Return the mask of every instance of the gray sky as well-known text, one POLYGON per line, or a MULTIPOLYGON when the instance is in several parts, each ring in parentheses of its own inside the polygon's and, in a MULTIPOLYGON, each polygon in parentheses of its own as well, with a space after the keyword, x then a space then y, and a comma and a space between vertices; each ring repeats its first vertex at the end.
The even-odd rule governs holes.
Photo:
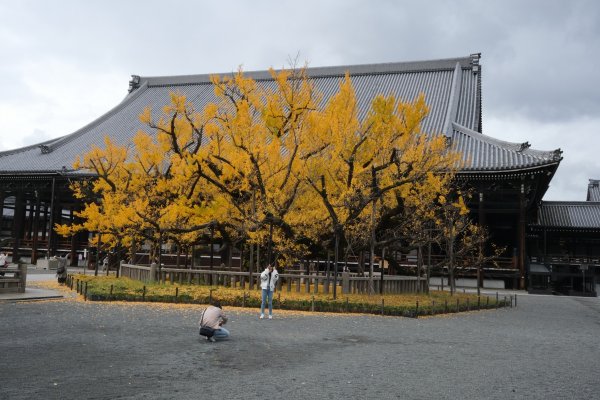
POLYGON ((595 0, 551 1, 470 1, 312 0, 192 1, 118 0, 88 1, 0 0, 0 152, 68 134, 92 121, 119 103, 126 94, 131 74, 150 76, 231 72, 241 65, 246 70, 286 67, 289 59, 297 56, 312 67, 447 58, 482 52, 483 132, 499 139, 515 142, 529 141, 533 149, 546 150, 562 149, 564 158, 544 200, 585 200, 588 178, 600 179, 600 4, 595 0))

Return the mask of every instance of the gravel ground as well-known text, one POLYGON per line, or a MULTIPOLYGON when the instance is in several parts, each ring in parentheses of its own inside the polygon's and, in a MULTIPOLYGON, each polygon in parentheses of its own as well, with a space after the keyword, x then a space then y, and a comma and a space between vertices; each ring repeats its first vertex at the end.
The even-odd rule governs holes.
POLYGON ((201 308, 192 306, 83 302, 75 299, 0 304, 0 399, 194 399, 216 397, 227 399, 276 398, 297 399, 600 399, 598 331, 600 327, 600 299, 536 296, 519 296, 518 308, 467 313, 442 317, 415 319, 388 317, 280 312, 271 320, 259 320, 257 310, 227 309, 232 338, 225 342, 209 343, 199 338, 196 325, 201 308))

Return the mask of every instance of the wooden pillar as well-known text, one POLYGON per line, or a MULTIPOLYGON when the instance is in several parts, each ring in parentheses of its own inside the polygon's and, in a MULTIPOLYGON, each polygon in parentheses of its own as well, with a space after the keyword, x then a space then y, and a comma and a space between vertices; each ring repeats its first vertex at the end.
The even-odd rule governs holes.
POLYGON ((44 206, 44 213, 43 222, 41 226, 43 227, 42 230, 42 235, 41 239, 44 240, 46 240, 48 236, 47 234, 48 230, 48 206, 46 203, 44 206))
POLYGON ((525 189, 525 185, 522 183, 520 187, 519 200, 519 213, 518 236, 519 249, 518 252, 519 281, 519 289, 524 290, 525 288, 525 244, 526 222, 526 206, 525 189))
MULTIPOLYGON (((485 221, 484 200, 484 193, 480 191, 479 195, 478 214, 479 226, 484 227, 486 223, 485 221)), ((477 284, 479 288, 483 287, 484 275, 483 265, 478 265, 477 270, 477 280, 478 280, 477 284)))
POLYGON ((25 213, 25 203, 24 194, 20 189, 15 196, 15 205, 13 223, 13 237, 14 239, 12 255, 12 262, 15 263, 20 257, 19 250, 22 240, 24 231, 25 213))
POLYGON ((37 249, 38 243, 39 229, 40 207, 40 199, 38 193, 36 192, 35 210, 34 214, 33 225, 33 236, 32 240, 31 261, 32 265, 37 263, 38 255, 37 249))
POLYGON ((29 240, 31 240, 33 235, 34 213, 34 202, 30 200, 26 200, 26 227, 25 238, 29 240))
POLYGON ((480 226, 485 226, 486 224, 485 216, 484 197, 484 193, 480 191, 479 195, 478 212, 478 222, 480 226))
POLYGON ((545 227, 543 229, 543 256, 544 264, 548 263, 547 248, 547 231, 545 227))
MULTIPOLYGON (((75 267, 77 266, 78 262, 76 249, 77 245, 77 234, 73 233, 71 236, 70 249, 70 266, 75 267)), ((71 206, 70 211, 70 223, 71 225, 75 224, 74 207, 75 206, 71 206)), ((107 270, 108 272, 108 268, 107 266, 107 270)))
POLYGON ((52 204, 50 213, 50 225, 48 229, 48 240, 49 256, 57 255, 56 254, 58 247, 58 236, 54 230, 54 225, 61 223, 62 215, 62 206, 60 202, 60 193, 57 186, 54 178, 53 177, 52 204))
POLYGON ((51 189, 51 194, 49 210, 49 222, 47 228, 47 257, 49 258, 53 255, 53 251, 52 242, 54 236, 52 226, 54 222, 55 197, 55 190, 56 182, 55 178, 52 178, 51 189))
POLYGON ((4 209, 5 193, 4 191, 0 191, 0 232, 2 229, 4 217, 4 209))

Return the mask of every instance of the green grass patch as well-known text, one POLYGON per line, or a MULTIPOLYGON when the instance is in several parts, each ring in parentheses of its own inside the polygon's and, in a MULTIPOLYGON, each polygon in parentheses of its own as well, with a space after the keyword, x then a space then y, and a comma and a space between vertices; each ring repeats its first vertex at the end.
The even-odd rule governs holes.
MULTIPOLYGON (((333 294, 297 292, 294 288, 289 292, 284 288, 274 294, 274 308, 278 309, 308 311, 344 313, 364 313, 414 317, 512 306, 512 299, 501 297, 496 302, 496 296, 489 297, 466 293, 456 293, 452 295, 444 291, 432 291, 428 294, 391 294, 370 296, 363 294, 342 294, 339 289, 337 299, 333 299, 333 294)), ((262 291, 218 286, 160 283, 146 283, 126 278, 118 278, 111 276, 69 275, 68 285, 92 301, 137 301, 200 304, 207 304, 213 300, 219 300, 222 305, 256 308, 260 307, 262 291)))

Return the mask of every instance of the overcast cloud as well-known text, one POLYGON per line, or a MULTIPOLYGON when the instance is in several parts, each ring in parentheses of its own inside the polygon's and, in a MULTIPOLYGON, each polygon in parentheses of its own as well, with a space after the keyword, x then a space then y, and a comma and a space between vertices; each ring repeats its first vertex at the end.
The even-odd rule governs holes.
POLYGON ((289 59, 297 57, 311 66, 344 65, 446 58, 482 52, 483 128, 485 134, 515 143, 529 141, 535 150, 562 149, 564 158, 544 200, 585 200, 588 178, 600 179, 600 159, 597 155, 600 142, 600 1, 407 1, 311 0, 302 2, 277 0, 229 1, 54 1, 0 1, 0 151, 24 146, 68 134, 92 121, 119 103, 126 94, 131 74, 150 76, 232 72, 241 64, 246 71, 286 66, 289 59))

